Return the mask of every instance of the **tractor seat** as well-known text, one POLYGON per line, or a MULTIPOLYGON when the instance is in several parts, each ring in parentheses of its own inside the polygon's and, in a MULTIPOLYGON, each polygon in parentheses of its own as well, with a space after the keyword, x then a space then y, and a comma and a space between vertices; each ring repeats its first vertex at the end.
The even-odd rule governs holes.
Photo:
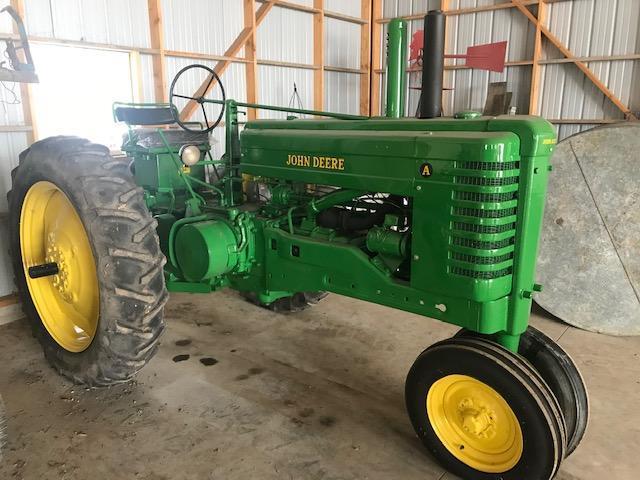
MULTIPOLYGON (((209 141, 209 137, 208 133, 196 133, 188 132, 184 130, 176 128, 172 128, 161 131, 169 145, 178 149, 185 145, 195 145, 197 146, 208 145, 209 141)), ((134 131, 137 146, 148 149, 153 148, 166 147, 157 129, 137 128, 132 130, 134 131)), ((130 139, 127 133, 124 137, 125 142, 130 139)))
MULTIPOLYGON (((115 103, 113 109, 115 121, 123 122, 130 127, 143 127, 167 125, 176 125, 173 107, 171 104, 129 104, 115 103)), ((169 145, 178 149, 184 145, 205 145, 209 143, 209 135, 205 133, 195 133, 176 128, 170 128, 161 131, 169 145)), ((156 128, 133 128, 136 140, 136 145, 143 148, 157 148, 166 146, 156 128)), ((124 137, 124 143, 130 142, 130 137, 127 133, 124 137)))

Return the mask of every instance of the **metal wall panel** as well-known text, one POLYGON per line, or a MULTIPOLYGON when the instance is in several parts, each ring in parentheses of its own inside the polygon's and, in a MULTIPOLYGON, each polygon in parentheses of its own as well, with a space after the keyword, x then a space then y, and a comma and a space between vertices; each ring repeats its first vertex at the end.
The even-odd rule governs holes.
MULTIPOLYGON (((4 13, 0 18, 0 32, 12 32, 12 23, 11 18, 8 14, 4 13)), ((0 0, 0 9, 1 9, 10 4, 10 0, 0 0)))
POLYGON ((324 6, 325 10, 336 12, 356 17, 361 17, 361 1, 357 0, 324 0, 324 6))
MULTIPOLYGON (((573 0, 550 3, 547 7, 548 28, 577 56, 603 56, 634 53, 640 42, 640 2, 636 0, 573 0)), ((447 51, 453 53, 464 53, 469 45, 508 40, 507 61, 530 60, 533 56, 535 29, 533 24, 514 8, 447 16, 447 51)), ((550 64, 542 66, 539 106, 542 115, 548 118, 581 119, 621 119, 623 114, 572 64, 550 64)), ((508 66, 503 74, 465 70, 449 70, 445 72, 444 86, 455 89, 444 93, 444 111, 447 116, 461 109, 482 109, 486 98, 488 82, 507 81, 508 87, 513 93, 513 103, 519 113, 528 113, 531 73, 531 66, 508 66)), ((589 62, 588 67, 626 104, 635 102, 636 108, 640 108, 640 61, 617 61, 589 62)), ((384 0, 383 11, 384 17, 419 14, 440 6, 439 0, 384 0)), ((449 10, 503 4, 503 0, 449 0, 449 10)), ((563 125, 558 128, 561 137, 590 128, 590 125, 563 125)), ((544 40, 543 58, 561 58, 563 54, 544 40)), ((409 91, 409 113, 413 113, 417 105, 418 93, 409 91)), ((422 28, 422 20, 410 21, 410 33, 422 28)), ((419 86, 420 74, 413 74, 410 83, 419 86)))
POLYGON ((351 73, 335 72, 326 71, 324 79, 325 85, 325 110, 332 112, 345 113, 359 115, 360 96, 359 75, 351 73))
MULTIPOLYGON (((4 213, 7 212, 7 204, 6 195, 11 187, 11 171, 17 166, 19 153, 27 147, 26 133, 13 132, 11 133, 0 133, 0 212, 4 213)), ((6 219, 0 216, 0 252, 0 297, 10 294, 14 291, 13 276, 8 253, 8 243, 6 219)))
POLYGON ((325 18, 325 36, 324 40, 325 64, 330 66, 352 68, 360 69, 360 36, 361 30, 359 25, 330 18, 325 18))
MULTIPOLYGON (((292 98, 295 84, 302 104, 302 108, 307 109, 313 109, 313 70, 277 67, 273 66, 262 65, 258 67, 259 89, 258 96, 260 103, 278 106, 290 106, 293 108, 299 108, 298 102, 292 98)), ((258 112, 259 118, 286 118, 287 114, 282 112, 271 112, 263 110, 258 112)))
MULTIPOLYGON (((633 53, 639 38, 638 27, 640 23, 640 3, 636 0, 579 0, 581 1, 555 3, 548 6, 549 29, 577 56, 603 56, 633 53)), ((622 113, 572 64, 545 65, 540 99, 541 113, 550 118, 579 119, 623 119, 622 113)), ((634 61, 605 61, 603 62, 591 62, 586 64, 602 82, 625 104, 630 104, 632 98, 640 88, 633 79, 634 61)), ((547 46, 543 51, 545 58, 557 58, 562 56, 553 46, 547 46)), ((563 126, 560 130, 563 134, 580 131, 572 126, 563 126)))
POLYGON ((142 54, 140 56, 140 77, 142 85, 141 102, 155 102, 155 94, 153 78, 153 72, 152 55, 142 54))
POLYGON ((244 22, 243 6, 241 1, 217 0, 163 0, 162 5, 164 17, 165 48, 169 50, 204 53, 222 55, 243 28, 244 22))
POLYGON ((62 39, 79 40, 128 46, 143 47, 150 47, 148 12, 147 0, 25 0, 25 19, 27 30, 31 35, 44 36, 62 39))
POLYGON ((258 27, 256 32, 257 38, 257 55, 260 59, 309 64, 313 64, 313 14, 277 7, 273 7, 263 21, 258 27))

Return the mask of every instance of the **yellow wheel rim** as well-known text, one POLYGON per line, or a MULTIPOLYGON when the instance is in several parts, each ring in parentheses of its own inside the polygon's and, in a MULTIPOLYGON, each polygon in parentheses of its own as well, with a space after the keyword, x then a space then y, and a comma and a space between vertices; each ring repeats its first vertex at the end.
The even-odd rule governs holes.
POLYGON ((81 352, 91 344, 97 328, 99 313, 99 290, 94 257, 85 229, 74 207, 66 195, 53 183, 41 181, 36 183, 28 190, 22 206, 20 226, 20 240, 25 277, 30 294, 39 316, 48 332, 59 345, 70 352, 81 352), (28 267, 55 262, 60 270, 56 275, 33 279, 28 274, 28 267))
POLYGON ((491 387, 471 377, 463 375, 448 375, 435 382, 428 391, 426 403, 427 411, 431 425, 439 439, 452 455, 471 468, 486 473, 500 473, 508 471, 516 465, 521 457, 523 449, 523 437, 520 425, 513 411, 503 397, 491 387))

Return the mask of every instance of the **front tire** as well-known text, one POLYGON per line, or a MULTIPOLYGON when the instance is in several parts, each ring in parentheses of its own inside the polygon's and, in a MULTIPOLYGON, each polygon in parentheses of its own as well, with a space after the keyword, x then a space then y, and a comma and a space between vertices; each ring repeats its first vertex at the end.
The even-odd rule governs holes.
POLYGON ((112 158, 107 148, 76 137, 52 137, 36 143, 20 155, 19 165, 12 173, 12 189, 8 195, 10 218, 10 245, 14 271, 24 311, 49 363, 64 376, 76 382, 90 386, 104 386, 127 381, 153 357, 163 328, 163 308, 168 297, 163 276, 164 257, 160 251, 155 222, 145 205, 142 190, 134 183, 126 161, 112 158), (53 269, 46 277, 35 278, 29 268, 53 264, 53 269))
POLYGON ((552 393, 527 362, 502 347, 482 339, 464 338, 452 338, 430 346, 418 357, 407 376, 405 391, 407 410, 415 431, 424 445, 444 467, 456 475, 468 480, 549 480, 555 475, 564 456, 566 448, 566 432, 563 418, 552 393))
MULTIPOLYGON (((521 335, 518 353, 530 363, 545 381, 555 396, 562 411, 567 428, 567 450, 566 457, 572 454, 581 442, 587 430, 589 418, 589 405, 588 392, 582 376, 577 366, 569 354, 552 339, 534 327, 530 325, 527 330, 521 335)), ((463 329, 456 333, 456 337, 479 338, 490 340, 490 336, 478 334, 469 330, 463 329)))

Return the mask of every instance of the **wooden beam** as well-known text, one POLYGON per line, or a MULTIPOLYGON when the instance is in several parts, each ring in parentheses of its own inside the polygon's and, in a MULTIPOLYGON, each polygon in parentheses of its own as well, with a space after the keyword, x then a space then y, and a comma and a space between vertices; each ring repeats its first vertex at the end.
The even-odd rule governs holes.
POLYGON ((546 59, 540 60, 538 64, 559 64, 564 63, 587 62, 604 62, 617 61, 640 60, 640 54, 631 53, 633 54, 624 54, 605 56, 594 56, 578 57, 568 58, 546 59))
MULTIPOLYGON (((470 7, 448 10, 444 15, 460 15, 478 13, 512 8, 516 8, 515 1, 475 7, 470 7)), ((424 18, 425 13, 400 17, 406 20, 416 20, 424 18)), ((538 3, 538 0, 521 0, 521 3, 526 6, 534 5, 538 3)), ((377 21, 380 23, 389 23, 393 18, 381 18, 377 21)), ((574 1, 572 0, 543 0, 547 3, 557 3, 565 1, 574 1)))
POLYGON ((16 304, 21 302, 20 301, 19 296, 16 294, 0 297, 0 308, 16 304))
POLYGON ((0 132, 4 133, 11 132, 27 132, 27 136, 28 134, 33 132, 33 127, 29 125, 0 125, 0 132))
POLYGON ((381 51, 383 42, 382 35, 382 27, 380 20, 382 17, 382 0, 372 0, 371 27, 371 59, 370 66, 371 70, 370 79, 370 116, 376 116, 380 115, 380 73, 378 73, 381 69, 381 51))
MULTIPOLYGON (((346 22, 362 25, 366 25, 370 22, 368 17, 356 17, 332 11, 324 10, 324 15, 325 17, 343 21, 346 22)), ((370 0, 369 1, 366 3, 370 3, 370 0)))
POLYGON ((371 0, 361 0, 361 18, 367 22, 361 25, 360 40, 360 70, 365 74, 361 75, 359 84, 360 88, 360 114, 366 116, 370 115, 370 97, 371 77, 370 73, 371 69, 371 23, 372 4, 371 0))
POLYGON ((538 106, 539 102, 539 95, 541 80, 541 74, 540 61, 542 54, 542 33, 541 29, 546 20, 547 4, 542 0, 538 0, 538 9, 536 21, 536 28, 534 44, 534 50, 532 66, 530 91, 529 106, 529 115, 539 115, 540 113, 538 106))
MULTIPOLYGON (((23 122, 25 125, 32 126, 30 130, 26 132, 27 140, 27 144, 32 144, 38 138, 33 107, 31 100, 31 85, 26 83, 20 83, 20 98, 23 114, 23 122)), ((11 0, 10 4, 14 9, 18 15, 22 18, 23 22, 26 22, 25 15, 24 0, 11 0)), ((18 34, 17 27, 13 21, 13 33, 18 34)))
MULTIPOLYGON (((245 65, 246 79, 246 98, 248 103, 258 103, 257 57, 256 51, 257 49, 256 24, 254 0, 243 0, 244 8, 244 28, 250 29, 249 37, 245 45, 245 56, 248 61, 245 65)), ((247 116, 248 120, 255 120, 257 117, 257 110, 251 107, 247 112, 247 116)))
MULTIPOLYGON (((286 9, 308 13, 315 14, 319 13, 318 9, 295 3, 282 0, 274 0, 273 2, 275 6, 286 9)), ((255 0, 262 3, 270 1, 268 0, 255 0)))
POLYGON ((150 31, 151 47, 159 53, 153 54, 152 59, 154 94, 155 101, 159 103, 165 103, 168 99, 168 94, 164 45, 163 15, 162 8, 162 0, 147 0, 148 4, 149 23, 150 31))
MULTIPOLYGON (((224 53, 224 57, 235 57, 249 39, 251 35, 251 29, 245 27, 236 38, 224 53)), ((259 26, 274 5, 275 0, 266 0, 255 13, 255 29, 259 26)), ((194 93, 193 97, 197 98, 205 96, 216 84, 209 75, 194 93)), ((184 122, 191 117, 199 105, 196 101, 190 100, 180 113, 181 118, 184 122)), ((222 60, 217 63, 213 70, 220 77, 232 62, 229 60, 222 60)))
MULTIPOLYGON (((619 100, 615 94, 601 81, 596 76, 583 62, 575 61, 575 64, 596 87, 624 114, 626 118, 633 120, 638 120, 631 110, 619 100)), ((575 55, 551 32, 543 25, 540 25, 540 29, 542 33, 566 58, 575 59, 575 55)), ((518 10, 524 14, 532 23, 536 24, 537 20, 535 17, 526 7, 523 0, 512 0, 518 10)))
POLYGON ((324 0, 314 0, 314 8, 319 12, 314 15, 313 22, 313 57, 315 66, 318 67, 314 72, 314 98, 313 102, 315 110, 324 110, 324 0))

